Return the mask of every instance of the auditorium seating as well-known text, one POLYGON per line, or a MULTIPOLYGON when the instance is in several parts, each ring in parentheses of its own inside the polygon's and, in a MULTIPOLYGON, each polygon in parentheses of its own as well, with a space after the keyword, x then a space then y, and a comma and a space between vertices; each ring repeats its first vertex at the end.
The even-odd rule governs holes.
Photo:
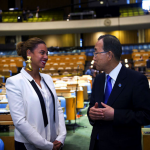
MULTIPOLYGON (((77 75, 77 73, 81 75, 83 74, 86 58, 86 56, 84 52, 79 55, 58 55, 48 56, 48 60, 45 66, 42 71, 44 73, 51 74, 52 76, 67 75, 71 74, 73 75, 77 75)), ((24 67, 23 66, 23 61, 24 61, 22 57, 18 57, 8 56, 9 57, 4 56, 2 57, 0 57, 0 75, 4 76, 5 77, 9 77, 12 75, 10 74, 15 74, 18 72, 18 68, 24 67)))
POLYGON ((12 74, 16 74, 18 72, 18 68, 21 67, 23 67, 23 59, 20 57, 1 57, 0 60, 0 75, 1 75, 7 78, 8 76, 9 78, 12 74))
POLYGON ((86 60, 86 55, 82 55, 85 53, 81 53, 81 55, 64 55, 66 56, 62 55, 48 56, 48 62, 46 64, 44 70, 43 68, 43 73, 52 73, 50 74, 57 76, 55 75, 60 75, 60 74, 62 75, 66 73, 66 74, 70 74, 75 73, 77 74, 77 71, 81 73, 82 74, 83 74, 85 62, 86 60))
POLYGON ((144 15, 144 10, 143 12, 142 8, 137 8, 139 7, 135 8, 129 7, 123 7, 125 8, 120 8, 120 17, 126 17, 135 16, 144 15))
POLYGON ((6 12, 2 12, 2 22, 17 22, 17 18, 18 16, 22 16, 22 11, 8 11, 6 12))
POLYGON ((63 20, 63 12, 61 11, 57 11, 45 12, 41 12, 38 14, 40 14, 39 18, 36 18, 36 14, 34 11, 33 16, 33 18, 28 18, 28 14, 27 16, 27 20, 23 20, 22 13, 22 11, 5 11, 3 12, 2 13, 2 22, 18 22, 18 16, 21 16, 22 17, 22 21, 25 22, 37 22, 48 21, 52 21, 63 20))
POLYGON ((141 50, 139 51, 136 49, 134 49, 132 54, 132 58, 134 63, 134 67, 141 67, 146 66, 146 62, 147 60, 150 56, 150 51, 141 50))

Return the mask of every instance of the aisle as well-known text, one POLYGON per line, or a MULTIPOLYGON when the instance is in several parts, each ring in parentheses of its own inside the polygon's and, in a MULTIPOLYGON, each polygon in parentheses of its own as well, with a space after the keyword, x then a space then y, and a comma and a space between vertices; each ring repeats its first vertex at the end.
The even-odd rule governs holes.
MULTIPOLYGON (((82 114, 86 114, 85 115, 81 117, 78 120, 77 118, 77 123, 83 126, 87 126, 87 128, 83 128, 81 127, 76 129, 74 133, 73 130, 70 126, 69 129, 67 126, 67 136, 65 142, 65 146, 64 144, 63 150, 87 150, 89 149, 90 139, 90 138, 92 127, 89 123, 88 118, 86 115, 87 109, 87 108, 82 111, 82 114)), ((72 122, 73 124, 73 121, 72 122)))

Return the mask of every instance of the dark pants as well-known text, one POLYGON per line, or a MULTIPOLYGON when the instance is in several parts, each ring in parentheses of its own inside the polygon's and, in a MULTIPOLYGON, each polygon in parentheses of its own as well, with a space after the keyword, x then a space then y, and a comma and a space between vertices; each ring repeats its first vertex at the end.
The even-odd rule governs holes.
POLYGON ((127 145, 121 146, 118 144, 120 143, 116 144, 112 143, 109 141, 110 142, 104 141, 95 140, 94 149, 92 150, 141 150, 143 149, 139 146, 138 146, 134 145, 136 146, 133 145, 129 146, 131 145, 125 146, 127 145))
POLYGON ((24 147, 24 143, 19 142, 15 141, 15 150, 27 150, 25 146, 24 147))

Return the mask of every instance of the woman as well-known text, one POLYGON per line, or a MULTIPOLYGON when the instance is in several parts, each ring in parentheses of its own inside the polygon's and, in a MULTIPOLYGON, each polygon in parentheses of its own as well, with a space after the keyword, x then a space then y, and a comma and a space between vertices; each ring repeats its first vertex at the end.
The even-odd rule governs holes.
POLYGON ((50 76, 39 72, 39 68, 44 68, 46 63, 48 59, 48 51, 45 42, 38 38, 31 38, 25 42, 21 42, 17 44, 17 51, 18 55, 23 57, 26 61, 26 67, 21 69, 21 73, 7 79, 6 85, 6 89, 10 110, 11 115, 15 126, 15 150, 57 150, 61 149, 61 148, 64 143, 66 135, 66 129, 64 119, 63 112, 59 104, 53 82, 50 76))

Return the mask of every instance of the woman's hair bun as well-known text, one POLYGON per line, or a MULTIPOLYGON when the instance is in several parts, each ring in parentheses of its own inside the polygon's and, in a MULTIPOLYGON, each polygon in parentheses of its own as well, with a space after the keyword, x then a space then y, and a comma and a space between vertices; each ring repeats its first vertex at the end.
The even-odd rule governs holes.
POLYGON ((19 56, 22 56, 22 53, 21 53, 23 46, 24 42, 21 42, 17 43, 16 47, 17 53, 19 56))

